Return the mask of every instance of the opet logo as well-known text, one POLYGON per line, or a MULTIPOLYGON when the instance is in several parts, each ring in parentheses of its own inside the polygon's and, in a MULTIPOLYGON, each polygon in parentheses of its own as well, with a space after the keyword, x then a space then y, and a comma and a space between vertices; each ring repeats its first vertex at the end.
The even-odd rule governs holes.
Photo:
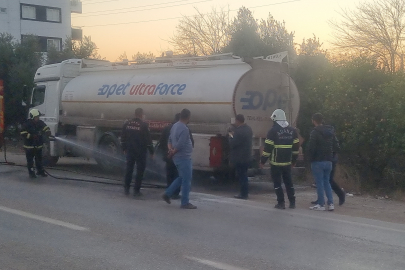
POLYGON ((241 110, 257 110, 261 109, 265 111, 269 108, 276 106, 281 109, 285 109, 287 102, 288 98, 286 94, 278 94, 276 90, 269 89, 265 93, 258 91, 246 91, 246 97, 241 98, 240 101, 243 105, 241 110))

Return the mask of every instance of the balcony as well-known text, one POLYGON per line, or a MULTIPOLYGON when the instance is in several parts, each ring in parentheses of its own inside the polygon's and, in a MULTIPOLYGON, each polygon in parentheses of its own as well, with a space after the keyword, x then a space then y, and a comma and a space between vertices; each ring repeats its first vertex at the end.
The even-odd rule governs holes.
POLYGON ((82 14, 82 2, 79 0, 70 0, 71 9, 71 13, 75 13, 82 14))

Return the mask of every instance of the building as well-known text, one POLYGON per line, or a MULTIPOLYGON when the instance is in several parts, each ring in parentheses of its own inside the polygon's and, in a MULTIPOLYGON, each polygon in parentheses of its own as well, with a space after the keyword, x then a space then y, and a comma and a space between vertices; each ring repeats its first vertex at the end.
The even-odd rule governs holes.
POLYGON ((29 35, 35 35, 39 37, 40 48, 42 52, 46 52, 50 46, 54 46, 57 50, 61 50, 63 43, 68 36, 75 40, 81 40, 82 36, 82 30, 72 28, 71 23, 71 13, 82 13, 82 4, 80 0, 0 0, 0 33, 10 33, 16 40, 20 40, 29 35))

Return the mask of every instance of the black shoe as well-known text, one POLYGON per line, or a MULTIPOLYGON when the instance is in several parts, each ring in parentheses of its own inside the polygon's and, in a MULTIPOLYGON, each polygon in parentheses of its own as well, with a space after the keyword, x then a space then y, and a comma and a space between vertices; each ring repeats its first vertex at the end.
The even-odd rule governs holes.
POLYGON ((180 208, 185 209, 197 209, 197 206, 194 205, 190 203, 189 203, 185 205, 181 205, 180 208))
POLYGON ((124 189, 124 193, 127 197, 130 193, 130 189, 125 187, 124 189))
POLYGON ((318 202, 317 200, 315 201, 311 201, 311 204, 315 205, 319 203, 318 202))
POLYGON ((134 192, 133 196, 137 198, 139 198, 143 196, 143 194, 139 191, 134 191, 134 192))
POLYGON ((233 197, 237 199, 247 200, 248 198, 248 196, 236 195, 233 197))
POLYGON ((173 195, 171 198, 171 199, 176 200, 177 200, 181 199, 181 195, 175 194, 177 195, 173 195))
POLYGON ((37 178, 37 176, 33 173, 29 173, 29 177, 32 178, 37 178))
POLYGON ((278 209, 285 209, 285 203, 279 203, 275 205, 275 208, 278 209))
POLYGON ((290 203, 289 208, 291 209, 295 209, 296 208, 295 201, 294 203, 290 203))
POLYGON ((344 192, 343 197, 339 197, 339 206, 343 205, 345 201, 346 193, 345 194, 344 192))
POLYGON ((162 199, 168 204, 171 204, 171 201, 169 196, 165 193, 162 195, 162 199))
POLYGON ((42 173, 37 173, 37 175, 44 177, 45 177, 49 176, 44 172, 40 172, 42 173))

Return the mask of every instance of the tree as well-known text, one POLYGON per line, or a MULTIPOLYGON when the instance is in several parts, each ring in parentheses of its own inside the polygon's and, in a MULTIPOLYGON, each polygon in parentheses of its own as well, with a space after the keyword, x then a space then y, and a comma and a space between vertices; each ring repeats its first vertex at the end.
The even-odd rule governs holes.
POLYGON ((395 72, 400 65, 402 70, 403 63, 401 59, 404 51, 405 17, 405 0, 372 0, 374 1, 360 3, 355 10, 342 10, 340 14, 343 19, 339 22, 330 22, 335 31, 334 35, 335 37, 334 45, 343 50, 354 51, 358 53, 374 56, 378 59, 379 66, 385 68, 391 72, 395 72))
POLYGON ((72 38, 67 38, 64 43, 62 47, 63 48, 60 52, 56 48, 52 47, 48 50, 47 64, 50 64, 62 62, 64 60, 76 58, 79 59, 87 58, 98 59, 103 59, 98 53, 98 49, 96 44, 92 41, 90 36, 84 36, 83 40, 77 41, 70 39, 72 38))
POLYGON ((288 32, 284 22, 276 21, 270 13, 267 20, 261 20, 260 25, 258 22, 253 16, 252 12, 245 7, 241 7, 238 12, 237 16, 233 21, 231 25, 231 39, 229 45, 223 50, 231 52, 235 54, 244 57, 248 57, 265 56, 283 51, 289 51, 290 56, 295 55, 294 42, 294 32, 288 32))
POLYGON ((262 41, 258 32, 258 24, 251 11, 245 7, 241 7, 238 11, 237 16, 232 22, 230 26, 231 39, 228 45, 223 50, 227 52, 232 52, 237 55, 243 57, 253 57, 263 55, 265 54, 261 53, 265 50, 265 45, 263 41, 262 41))
POLYGON ((222 9, 218 11, 213 7, 211 12, 206 14, 202 13, 196 8, 197 14, 190 17, 184 16, 176 27, 176 31, 173 37, 170 38, 169 43, 174 46, 177 53, 195 55, 209 55, 221 53, 223 48, 228 44, 230 38, 229 25, 229 11, 222 9))
POLYGON ((305 39, 307 40, 303 39, 302 43, 298 45, 299 47, 298 51, 298 55, 314 56, 321 55, 326 55, 327 51, 321 48, 323 44, 323 43, 320 42, 319 37, 318 39, 314 33, 313 38, 305 39))
POLYGON ((5 92, 5 119, 6 125, 16 122, 19 122, 26 117, 26 113, 21 104, 23 97, 23 91, 24 85, 31 89, 34 85, 34 77, 36 70, 42 65, 42 54, 38 53, 39 49, 38 40, 36 36, 27 36, 20 42, 16 42, 10 34, 0 34, 0 78, 4 80, 5 92))
POLYGON ((288 51, 290 56, 295 55, 294 40, 294 32, 288 32, 285 26, 285 22, 280 22, 274 19, 274 18, 270 13, 267 20, 261 20, 259 27, 259 32, 261 40, 265 43, 266 46, 269 50, 269 54, 277 53, 281 51, 288 51))
POLYGON ((155 59, 156 58, 154 54, 150 52, 148 53, 143 53, 137 52, 137 54, 133 55, 132 58, 135 61, 137 61, 137 63, 142 64, 152 63, 155 59))

